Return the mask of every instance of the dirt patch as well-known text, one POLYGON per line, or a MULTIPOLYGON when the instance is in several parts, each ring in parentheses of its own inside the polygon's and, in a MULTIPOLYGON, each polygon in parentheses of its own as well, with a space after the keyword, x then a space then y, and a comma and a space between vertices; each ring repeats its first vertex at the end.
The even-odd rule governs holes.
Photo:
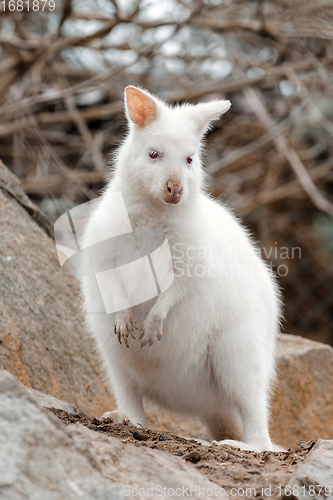
POLYGON ((294 450, 289 449, 285 452, 266 452, 258 453, 240 450, 224 445, 211 444, 207 446, 200 444, 193 439, 185 439, 164 431, 160 432, 147 429, 140 429, 130 426, 113 423, 110 419, 102 420, 95 418, 88 418, 81 414, 68 414, 65 410, 51 409, 53 413, 67 425, 78 423, 93 430, 119 439, 123 442, 138 447, 143 446, 173 454, 193 464, 200 473, 225 490, 226 496, 231 494, 231 489, 235 493, 234 497, 261 498, 280 498, 284 496, 286 486, 291 473, 295 471, 295 467, 298 463, 302 462, 314 445, 316 441, 303 442, 294 450))

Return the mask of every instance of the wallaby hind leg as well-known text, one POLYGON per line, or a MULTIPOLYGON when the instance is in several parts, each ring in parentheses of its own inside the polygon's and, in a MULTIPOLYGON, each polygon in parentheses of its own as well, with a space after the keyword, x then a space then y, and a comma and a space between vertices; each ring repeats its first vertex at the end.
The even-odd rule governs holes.
POLYGON ((241 418, 239 413, 236 408, 229 407, 227 412, 223 412, 223 414, 210 417, 206 418, 205 422, 211 434, 211 438, 217 441, 228 439, 239 441, 243 440, 243 431, 241 418))

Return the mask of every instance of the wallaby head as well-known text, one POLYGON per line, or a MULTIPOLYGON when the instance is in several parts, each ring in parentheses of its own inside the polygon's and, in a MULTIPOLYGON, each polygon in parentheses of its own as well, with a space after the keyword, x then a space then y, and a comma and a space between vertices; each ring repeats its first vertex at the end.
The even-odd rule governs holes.
POLYGON ((129 85, 125 90, 125 109, 129 124, 129 133, 120 151, 118 157, 120 170, 119 175, 124 176, 127 184, 141 196, 162 204, 176 205, 182 201, 190 200, 202 188, 203 176, 200 157, 201 139, 207 131, 212 121, 216 120, 231 107, 231 103, 227 100, 218 100, 192 105, 186 105, 171 107, 148 92, 129 85))

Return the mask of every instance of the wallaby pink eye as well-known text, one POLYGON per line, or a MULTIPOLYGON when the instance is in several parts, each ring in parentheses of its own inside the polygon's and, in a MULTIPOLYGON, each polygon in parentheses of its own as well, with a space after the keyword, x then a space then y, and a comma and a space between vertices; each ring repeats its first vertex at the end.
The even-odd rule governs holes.
POLYGON ((190 165, 192 163, 193 159, 191 157, 187 157, 187 159, 186 160, 188 165, 190 165))
POLYGON ((148 153, 150 158, 152 159, 156 159, 160 156, 159 155, 156 151, 152 150, 148 150, 150 151, 148 153))

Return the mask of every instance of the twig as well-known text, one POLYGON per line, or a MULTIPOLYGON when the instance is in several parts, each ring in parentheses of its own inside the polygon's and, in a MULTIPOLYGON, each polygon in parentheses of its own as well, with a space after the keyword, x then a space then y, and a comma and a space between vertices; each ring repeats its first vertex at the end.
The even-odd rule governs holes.
POLYGON ((215 174, 235 162, 255 152, 268 144, 281 134, 287 131, 293 122, 288 118, 283 122, 279 124, 274 126, 273 129, 268 132, 261 137, 244 146, 229 154, 221 160, 218 161, 209 166, 208 171, 211 175, 215 174))
MULTIPOLYGON (((303 188, 317 208, 333 216, 333 205, 318 189, 313 182, 310 176, 295 150, 291 148, 283 134, 273 138, 272 140, 280 154, 287 160, 303 188)), ((265 126, 270 133, 274 126, 274 121, 263 104, 259 92, 251 88, 246 88, 244 93, 255 113, 265 126)))
MULTIPOLYGON (((22 182, 22 186, 25 192, 30 195, 43 194, 50 194, 56 192, 62 191, 64 187, 64 183, 63 176, 56 175, 49 175, 45 178, 33 177, 28 177, 22 182)), ((107 179, 108 175, 106 171, 96 171, 90 172, 73 170, 71 180, 75 180, 76 183, 83 184, 91 184, 105 182, 107 179)), ((79 187, 77 190, 80 191, 79 187)))

